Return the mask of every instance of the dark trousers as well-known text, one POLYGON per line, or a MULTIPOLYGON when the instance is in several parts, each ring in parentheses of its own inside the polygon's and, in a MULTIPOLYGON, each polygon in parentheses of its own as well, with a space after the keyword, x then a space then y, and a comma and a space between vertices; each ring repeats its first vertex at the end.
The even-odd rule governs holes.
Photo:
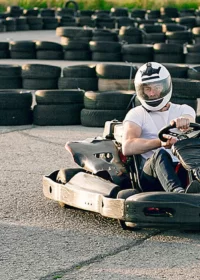
POLYGON ((177 164, 173 162, 171 157, 165 149, 158 149, 145 163, 143 169, 141 173, 141 185, 144 191, 161 191, 172 192, 175 188, 179 187, 183 187, 181 182, 178 176, 175 171, 175 168, 177 164))

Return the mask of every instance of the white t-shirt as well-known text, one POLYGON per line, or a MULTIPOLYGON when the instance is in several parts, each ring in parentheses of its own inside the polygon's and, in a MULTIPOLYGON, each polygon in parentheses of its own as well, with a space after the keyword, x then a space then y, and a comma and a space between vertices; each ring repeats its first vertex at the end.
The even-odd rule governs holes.
MULTIPOLYGON (((124 122, 126 121, 130 121, 135 123, 138 125, 142 128, 142 133, 140 137, 146 139, 154 139, 158 138, 158 133, 160 129, 170 124, 170 121, 183 115, 189 115, 193 117, 195 120, 195 112, 193 108, 187 105, 182 105, 170 103, 170 106, 168 110, 163 112, 158 111, 152 112, 147 112, 142 106, 138 106, 134 108, 131 109, 127 114, 124 120, 124 122)), ((143 154, 142 155, 145 159, 149 158, 153 153, 156 150, 152 150, 143 154)), ((168 151, 171 155, 174 161, 178 161, 178 159, 172 155, 171 150, 168 149, 168 151)))

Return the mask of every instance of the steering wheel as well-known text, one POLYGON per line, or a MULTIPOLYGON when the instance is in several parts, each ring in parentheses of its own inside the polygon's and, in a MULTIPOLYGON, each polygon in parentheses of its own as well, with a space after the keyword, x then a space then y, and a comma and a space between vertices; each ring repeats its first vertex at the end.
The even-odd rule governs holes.
POLYGON ((171 131, 171 129, 176 128, 176 123, 172 124, 174 125, 170 125, 166 126, 159 131, 158 134, 159 139, 163 142, 167 142, 167 139, 163 137, 163 134, 167 134, 177 138, 180 140, 184 139, 193 138, 197 138, 199 136, 200 132, 200 124, 196 123, 190 123, 190 128, 192 128, 192 130, 190 130, 183 132, 180 131, 179 133, 177 132, 171 131), (194 131, 199 131, 199 133, 197 132, 194 131))

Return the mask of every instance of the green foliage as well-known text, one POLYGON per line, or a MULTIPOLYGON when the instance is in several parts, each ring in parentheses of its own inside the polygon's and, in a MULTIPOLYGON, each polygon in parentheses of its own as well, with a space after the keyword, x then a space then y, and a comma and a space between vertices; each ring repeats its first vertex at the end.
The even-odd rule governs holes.
MULTIPOLYGON (((197 9, 200 5, 200 0, 166 0, 162 1, 156 0, 75 0, 78 4, 80 10, 109 10, 113 7, 122 7, 130 9, 128 10, 137 9, 160 9, 161 6, 168 7, 174 7, 179 10, 186 9, 197 9)), ((64 7, 67 1, 63 0, 10 0, 9 5, 17 5, 25 9, 28 9, 36 7, 41 8, 51 8, 64 7)), ((8 1, 4 0, 0 0, 0 12, 6 11, 7 5, 8 7, 8 1)))

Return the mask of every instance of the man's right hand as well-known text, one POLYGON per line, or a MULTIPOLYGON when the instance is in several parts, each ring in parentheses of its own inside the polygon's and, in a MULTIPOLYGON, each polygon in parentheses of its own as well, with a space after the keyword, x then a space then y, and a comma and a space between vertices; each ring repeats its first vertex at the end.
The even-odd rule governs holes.
POLYGON ((167 139, 167 140, 166 142, 162 142, 161 140, 161 147, 163 147, 167 149, 170 149, 172 145, 176 143, 178 140, 177 138, 167 134, 163 134, 163 137, 167 139))

